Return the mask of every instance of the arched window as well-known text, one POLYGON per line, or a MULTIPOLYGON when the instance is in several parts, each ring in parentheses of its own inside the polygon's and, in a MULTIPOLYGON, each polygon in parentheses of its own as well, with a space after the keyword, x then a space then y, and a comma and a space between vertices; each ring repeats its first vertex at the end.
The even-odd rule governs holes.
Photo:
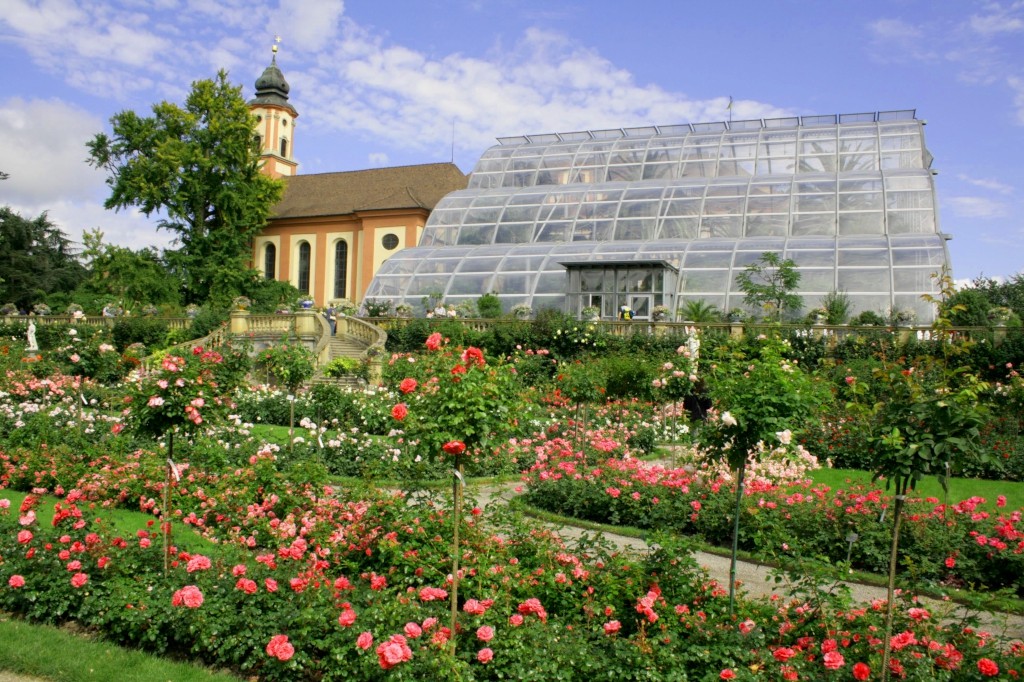
POLYGON ((258 134, 254 136, 254 143, 257 149, 262 151, 263 145, 262 135, 258 134))
POLYGON ((266 245, 264 257, 264 275, 266 280, 273 280, 276 276, 276 246, 271 243, 266 245))
POLYGON ((283 138, 282 138, 280 142, 280 156, 287 158, 288 156, 288 140, 283 138))
POLYGON ((308 242, 302 242, 299 248, 298 281, 297 287, 303 294, 309 294, 310 280, 310 270, 311 248, 308 242))
POLYGON ((347 263, 347 242, 343 240, 339 240, 336 244, 335 250, 334 289, 334 298, 346 298, 347 263))

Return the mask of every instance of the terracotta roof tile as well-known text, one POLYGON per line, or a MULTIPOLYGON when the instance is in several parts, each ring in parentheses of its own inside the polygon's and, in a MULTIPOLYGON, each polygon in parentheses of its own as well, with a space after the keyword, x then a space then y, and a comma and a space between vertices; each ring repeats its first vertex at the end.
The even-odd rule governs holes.
POLYGON ((421 208, 432 210, 441 198, 450 192, 467 188, 467 177, 453 163, 436 163, 355 171, 302 175, 285 178, 286 186, 283 198, 273 211, 272 218, 293 218, 352 214, 358 211, 421 208))

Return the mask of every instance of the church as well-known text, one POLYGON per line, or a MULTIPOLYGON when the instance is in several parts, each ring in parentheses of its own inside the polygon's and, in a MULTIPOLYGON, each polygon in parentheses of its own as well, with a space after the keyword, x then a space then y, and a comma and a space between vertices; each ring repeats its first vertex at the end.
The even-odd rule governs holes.
POLYGON ((265 174, 286 181, 284 197, 274 208, 267 226, 253 241, 252 266, 266 278, 289 282, 321 306, 343 299, 359 302, 381 264, 400 250, 417 244, 432 209, 446 194, 467 187, 467 178, 454 163, 437 163, 342 172, 300 175, 294 154, 297 110, 289 101, 289 86, 276 61, 276 45, 273 60, 255 83, 255 96, 248 104, 257 121, 256 134, 265 174))

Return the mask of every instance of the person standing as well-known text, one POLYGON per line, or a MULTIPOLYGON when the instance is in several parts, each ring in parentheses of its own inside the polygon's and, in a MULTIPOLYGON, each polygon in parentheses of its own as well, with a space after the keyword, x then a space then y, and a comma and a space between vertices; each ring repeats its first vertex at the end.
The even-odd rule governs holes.
POLYGON ((336 335, 337 320, 336 313, 334 306, 331 303, 325 311, 324 314, 329 324, 331 332, 332 337, 336 335))

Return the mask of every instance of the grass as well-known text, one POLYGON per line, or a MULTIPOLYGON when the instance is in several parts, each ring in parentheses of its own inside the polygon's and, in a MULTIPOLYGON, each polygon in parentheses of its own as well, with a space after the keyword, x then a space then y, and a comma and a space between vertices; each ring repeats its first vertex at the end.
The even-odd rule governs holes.
POLYGON ((240 678, 187 663, 173 661, 142 652, 123 648, 93 637, 50 626, 29 624, 6 616, 0 616, 0 670, 31 676, 54 682, 81 682, 92 680, 103 682, 111 680, 149 682, 171 681, 176 682, 237 682, 240 678))
MULTIPOLYGON (((86 510, 85 505, 81 505, 84 517, 91 521, 96 521, 111 530, 112 534, 127 538, 134 537, 138 530, 145 529, 152 531, 159 531, 159 519, 149 514, 118 508, 103 508, 86 510)), ((179 549, 193 553, 199 552, 206 554, 221 552, 221 545, 216 544, 194 532, 192 528, 179 522, 172 523, 172 541, 179 549)), ((41 497, 40 503, 35 508, 39 523, 43 526, 50 526, 53 520, 55 503, 60 502, 60 498, 47 495, 41 497)), ((0 498, 11 500, 11 510, 19 508, 27 493, 6 489, 0 489, 0 498)))
MULTIPOLYGON (((985 498, 990 512, 996 511, 996 499, 1001 495, 1006 497, 1006 509, 1013 510, 1024 508, 1024 483, 1005 481, 997 481, 977 479, 953 478, 948 481, 948 493, 943 490, 936 477, 932 476, 922 479, 917 485, 915 497, 933 497, 942 502, 953 504, 975 496, 985 498)), ((811 473, 811 477, 816 484, 824 484, 832 488, 846 488, 853 484, 871 485, 871 473, 859 470, 821 468, 811 473)), ((885 481, 880 479, 874 485, 885 490, 885 481)))

